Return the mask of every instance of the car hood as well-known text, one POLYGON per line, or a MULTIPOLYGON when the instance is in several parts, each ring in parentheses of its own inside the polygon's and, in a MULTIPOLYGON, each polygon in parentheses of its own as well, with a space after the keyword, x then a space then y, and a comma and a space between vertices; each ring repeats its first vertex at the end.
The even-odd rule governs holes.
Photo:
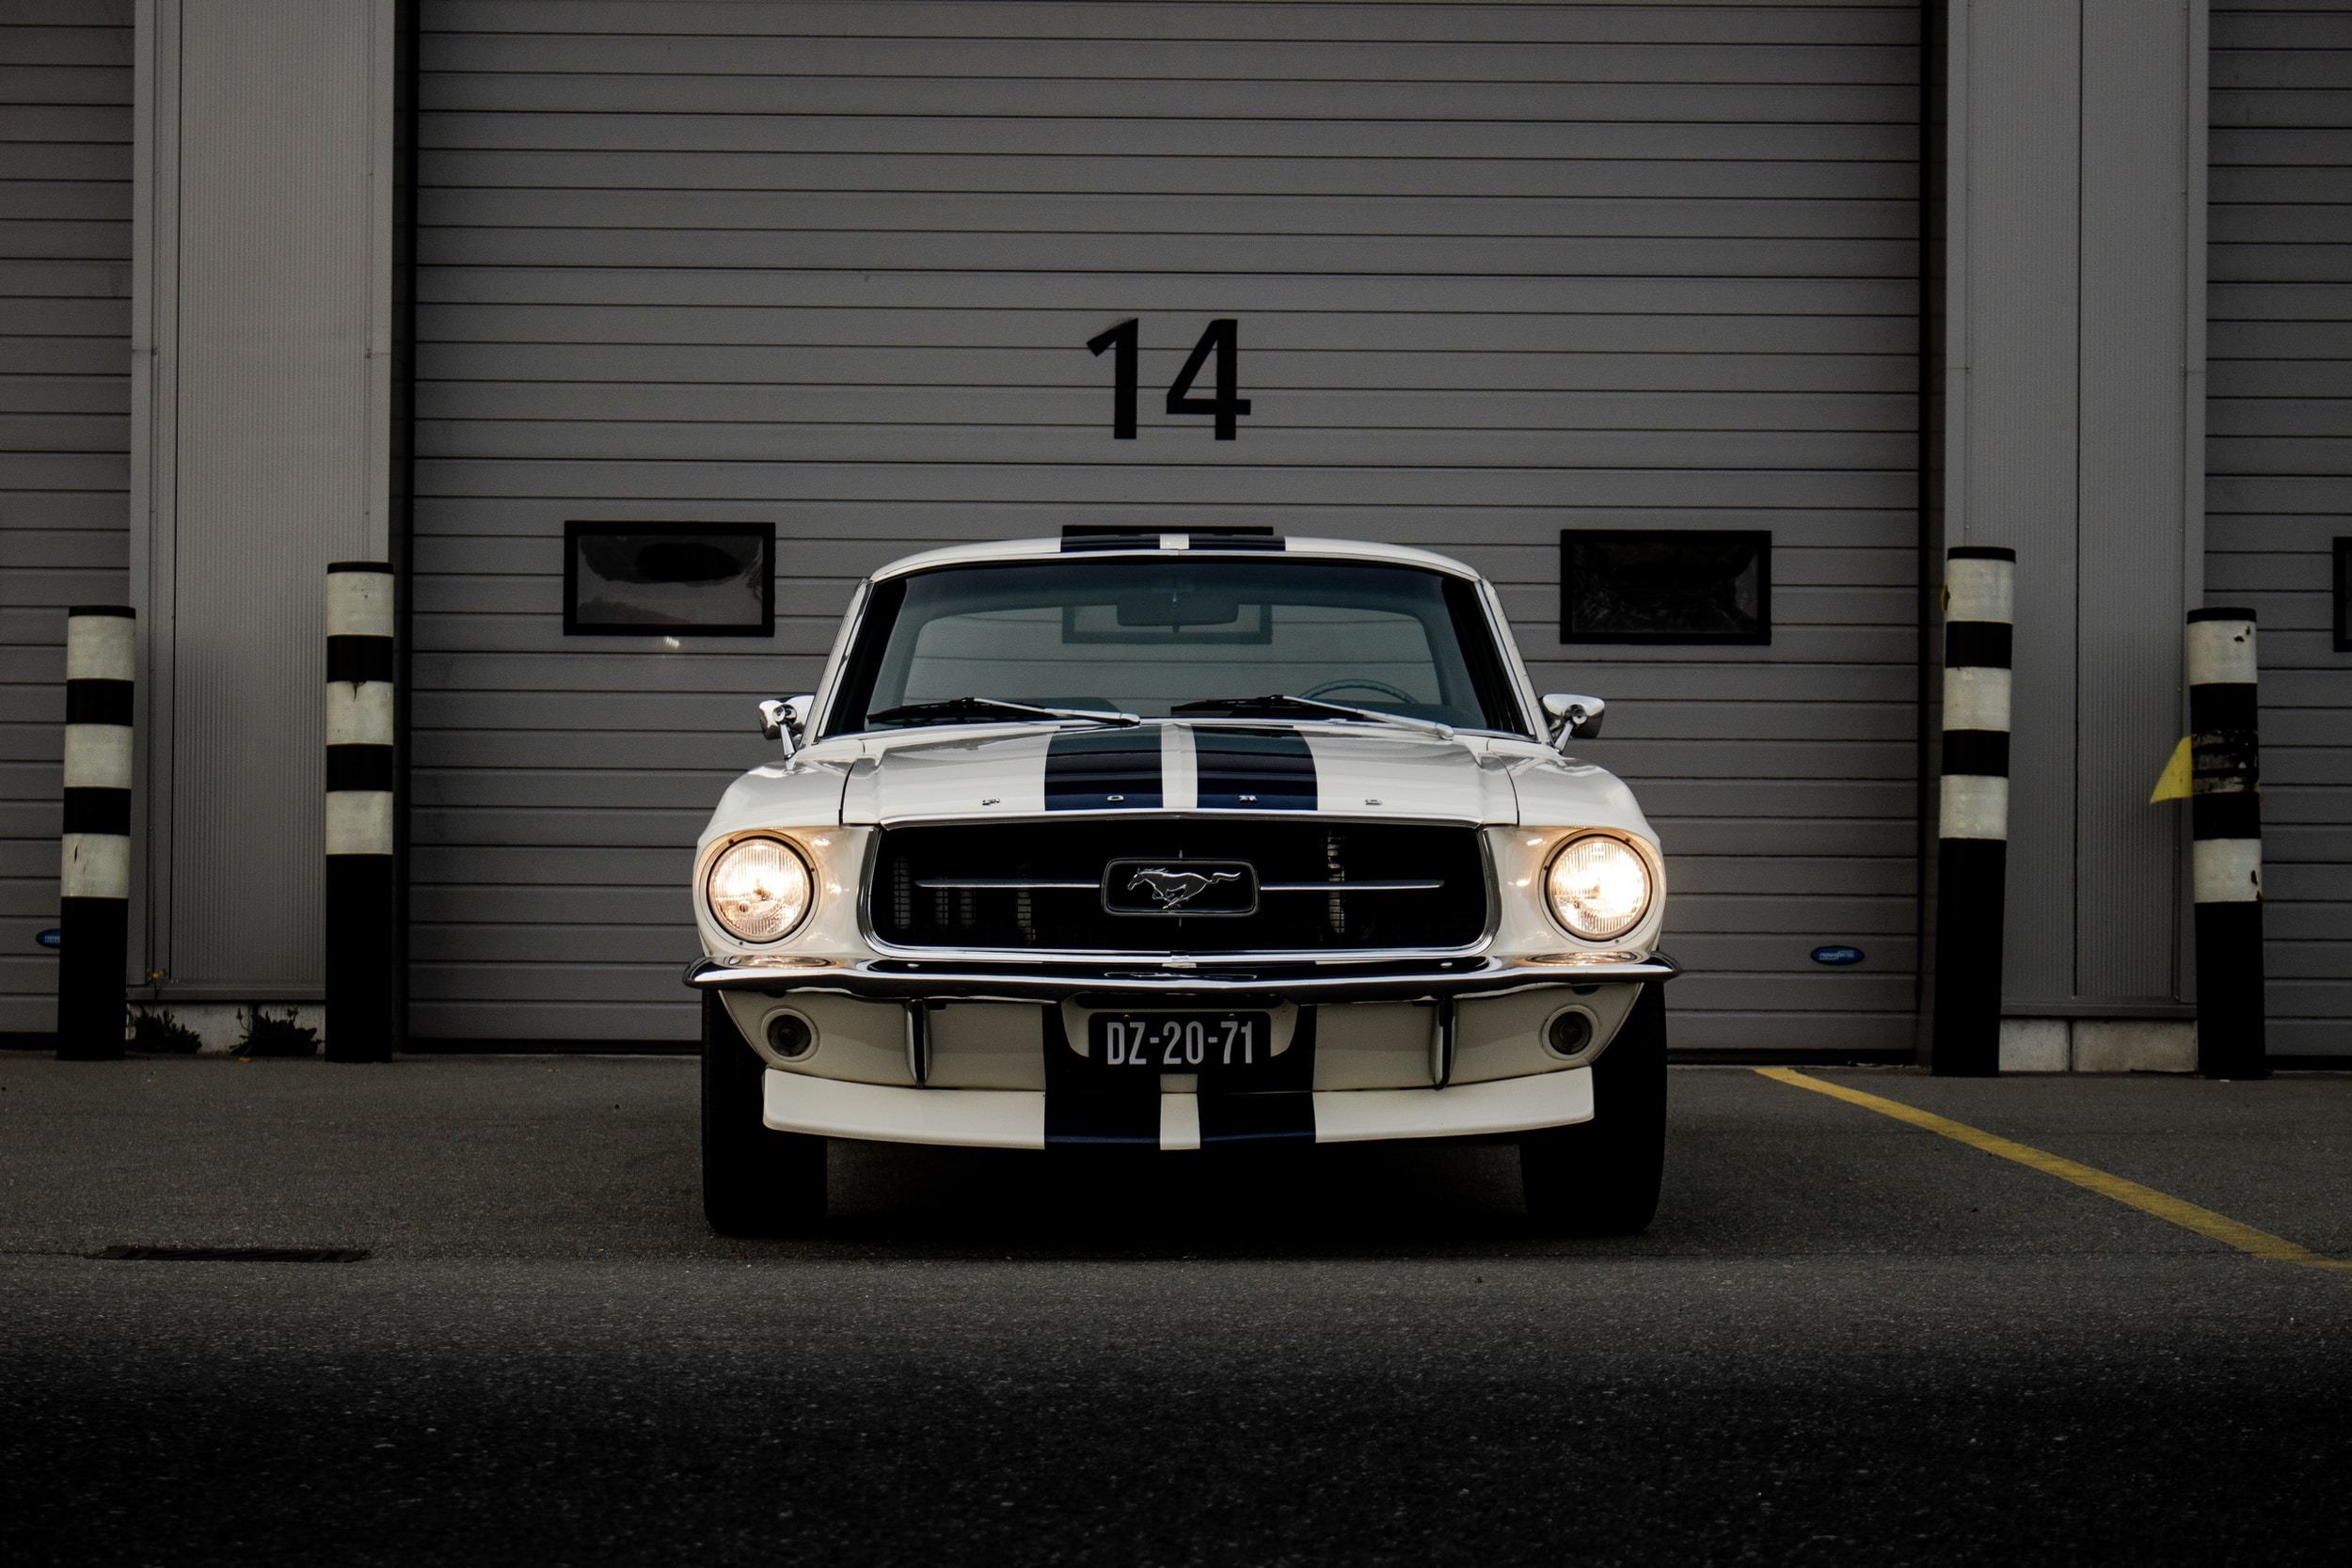
POLYGON ((1606 826, 1655 839, 1630 790, 1604 768, 1560 756, 1547 746, 1486 736, 1440 737, 1374 726, 1319 726, 1213 721, 1158 723, 1124 729, 971 728, 826 741, 789 762, 753 769, 729 786, 701 842, 766 828, 1034 818, 1069 814, 1165 811, 1270 812, 1539 827, 1606 826))
POLYGON ((1506 765, 1466 741, 1377 726, 1171 721, 1123 728, 966 732, 951 736, 894 738, 851 765, 843 800, 843 821, 865 823, 1156 811, 1314 814, 1479 823, 1514 820, 1516 811, 1506 765))

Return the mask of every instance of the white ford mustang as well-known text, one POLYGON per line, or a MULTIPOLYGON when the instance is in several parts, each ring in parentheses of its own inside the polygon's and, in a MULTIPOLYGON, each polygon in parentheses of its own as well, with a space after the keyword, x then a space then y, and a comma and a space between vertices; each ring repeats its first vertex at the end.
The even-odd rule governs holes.
POLYGON ((1626 785, 1561 748, 1599 729, 1597 699, 1534 694, 1490 586, 1463 565, 1423 550, 1205 531, 1089 536, 947 548, 896 562, 860 587, 815 695, 759 705, 785 755, 731 784, 701 837, 691 875, 703 958, 687 974, 704 997, 702 1169, 708 1221, 726 1235, 804 1229, 824 1214, 826 1139, 1030 1148, 1108 1144, 1188 1151, 1276 1141, 1515 1137, 1531 1216, 1552 1229, 1623 1233, 1646 1226, 1659 1199, 1666 1101, 1662 861, 1656 837, 1626 785))

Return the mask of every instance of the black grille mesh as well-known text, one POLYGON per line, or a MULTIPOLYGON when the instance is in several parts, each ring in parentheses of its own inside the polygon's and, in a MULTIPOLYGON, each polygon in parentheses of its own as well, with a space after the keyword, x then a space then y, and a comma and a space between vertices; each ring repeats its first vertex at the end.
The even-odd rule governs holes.
POLYGON ((1469 828, 1291 819, 1131 818, 993 826, 911 827, 882 832, 870 908, 878 937, 894 945, 1014 950, 1206 953, 1449 949, 1470 945, 1484 934, 1486 913, 1486 878, 1477 832, 1469 828), (1246 861, 1262 883, 1327 883, 1329 893, 1260 893, 1257 913, 1238 916, 1121 915, 1104 911, 1099 884, 1107 862, 1136 859, 1246 861), (924 888, 923 881, 993 879, 1084 883, 1068 889, 924 888), (1436 879, 1436 890, 1349 892, 1351 880, 1436 879))

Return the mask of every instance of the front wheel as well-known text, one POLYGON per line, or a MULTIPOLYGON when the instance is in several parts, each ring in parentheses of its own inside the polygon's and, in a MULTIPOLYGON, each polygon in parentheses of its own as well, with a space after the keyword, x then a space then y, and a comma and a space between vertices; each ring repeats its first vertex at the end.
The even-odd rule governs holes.
POLYGON ((1519 1137, 1523 1192, 1531 1221, 1549 1232, 1570 1235, 1633 1235, 1645 1229, 1657 1212, 1662 1181, 1667 1093, 1666 1018, 1661 986, 1646 985, 1618 1033, 1592 1068, 1595 1117, 1584 1123, 1527 1132, 1519 1137))
POLYGON ((720 996, 707 991, 702 998, 701 1102, 702 1189, 706 1217, 715 1234, 731 1237, 768 1237, 803 1232, 818 1226, 826 1212, 826 1141, 823 1137, 769 1130, 763 1120, 765 1063, 741 1036, 720 996))

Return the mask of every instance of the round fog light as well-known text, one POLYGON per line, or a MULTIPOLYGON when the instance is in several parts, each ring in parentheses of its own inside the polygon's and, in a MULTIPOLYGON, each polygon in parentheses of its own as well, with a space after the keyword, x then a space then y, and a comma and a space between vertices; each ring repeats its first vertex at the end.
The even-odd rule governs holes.
POLYGON ((1565 1011, 1553 1018, 1548 1028, 1548 1043, 1553 1052, 1564 1056, 1572 1056, 1586 1049, 1593 1037, 1592 1019, 1580 1011, 1565 1011))
POLYGON ((815 1035, 812 1026, 799 1015, 787 1012, 772 1015, 766 1026, 767 1040, 771 1050, 780 1058, 791 1059, 805 1055, 815 1047, 815 1035))

